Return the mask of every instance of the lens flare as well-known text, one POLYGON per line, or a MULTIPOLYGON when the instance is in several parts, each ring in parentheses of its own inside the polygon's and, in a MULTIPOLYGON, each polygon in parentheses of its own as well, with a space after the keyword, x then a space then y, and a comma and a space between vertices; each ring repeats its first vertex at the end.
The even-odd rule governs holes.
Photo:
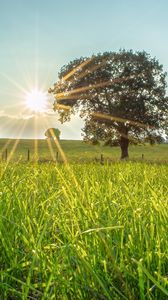
POLYGON ((47 93, 36 89, 31 91, 27 93, 26 94, 25 99, 27 108, 35 112, 42 112, 46 111, 47 107, 47 93))

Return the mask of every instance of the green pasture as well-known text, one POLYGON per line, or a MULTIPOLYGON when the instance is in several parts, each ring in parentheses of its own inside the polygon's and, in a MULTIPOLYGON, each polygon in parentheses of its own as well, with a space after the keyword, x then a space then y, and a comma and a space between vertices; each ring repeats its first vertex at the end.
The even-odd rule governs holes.
MULTIPOLYGON (((167 179, 168 175, 168 165, 125 162, 117 162, 110 165, 90 164, 57 164, 53 163, 43 164, 18 162, 9 163, 1 162, 0 167, 0 289, 0 299, 6 300, 11 299, 59 299, 67 299, 120 300, 124 299, 135 300, 164 300, 168 299, 168 195, 167 179)), ((89 146, 75 141, 76 145, 76 153, 83 154, 82 147, 89 150, 89 146)), ((66 151, 70 156, 72 142, 68 144, 61 142, 66 151)), ((162 149, 163 154, 167 146, 159 146, 151 149, 162 149)), ((139 153, 132 148, 132 153, 139 153)), ((118 150, 113 149, 116 155, 118 150)), ((93 155, 97 154, 94 150, 93 155)))
MULTIPOLYGON (((8 158, 13 161, 21 160, 26 161, 28 157, 28 148, 30 152, 30 161, 38 159, 42 161, 46 161, 56 159, 62 162, 62 157, 59 150, 53 141, 47 142, 47 140, 16 140, 0 139, 0 152, 1 160, 5 158, 5 152, 7 148, 7 152, 8 158)), ((103 154, 104 158, 108 160, 118 160, 120 157, 120 147, 115 147, 95 146, 87 144, 82 141, 68 140, 61 140, 60 143, 61 147, 65 154, 69 162, 87 162, 95 161, 100 158, 101 154, 103 154)), ((144 145, 132 146, 129 147, 129 153, 130 159, 134 160, 141 160, 143 154, 145 160, 154 161, 168 161, 168 144, 156 145, 152 146, 148 144, 144 145)))

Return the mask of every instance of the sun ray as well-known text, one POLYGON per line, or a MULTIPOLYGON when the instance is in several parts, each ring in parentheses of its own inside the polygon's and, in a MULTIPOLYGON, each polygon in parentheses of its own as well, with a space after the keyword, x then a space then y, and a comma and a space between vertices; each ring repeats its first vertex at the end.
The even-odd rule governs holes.
MULTIPOLYGON (((101 62, 94 66, 89 69, 86 69, 82 71, 83 66, 84 67, 96 58, 97 57, 93 56, 91 58, 86 60, 80 64, 71 71, 66 75, 62 77, 62 80, 65 81, 74 74, 75 74, 76 71, 81 69, 82 72, 81 73, 77 75, 77 79, 81 79, 86 75, 89 73, 91 73, 97 70, 103 66, 106 65, 107 61, 110 58, 108 57, 109 58, 104 58, 101 62)), ((113 54, 110 55, 113 57, 113 54)))
MULTIPOLYGON (((68 171, 70 175, 73 180, 75 185, 78 189, 80 192, 81 194, 82 190, 82 189, 72 169, 72 168, 68 162, 68 161, 64 152, 62 148, 58 139, 53 136, 53 139, 57 149, 58 149, 59 153, 61 156, 61 158, 64 163, 65 164, 68 171)), ((53 149, 51 144, 49 145, 51 146, 49 146, 52 152, 52 148, 53 149)), ((45 120, 47 125, 49 125, 46 119, 45 120)), ((56 160, 55 158, 52 160, 56 160)), ((55 155, 53 154, 52 154, 53 156, 55 155)), ((57 171, 59 171, 58 168, 57 171)), ((49 139, 48 142, 49 143, 49 139)), ((50 142, 51 143, 51 140, 50 142)))
POLYGON ((12 144, 12 139, 8 139, 7 141, 2 148, 1 151, 2 159, 3 157, 4 151, 6 150, 9 145, 10 147, 11 142, 12 144))
POLYGON ((34 121, 34 157, 35 161, 38 161, 39 154, 38 151, 38 146, 37 131, 37 117, 35 114, 34 121))
MULTIPOLYGON (((24 105, 24 108, 21 110, 25 110, 25 104, 23 101, 23 97, 22 98, 21 97, 22 101, 15 103, 16 104, 5 105, 4 109, 5 107, 5 110, 11 109, 10 110, 14 108, 15 110, 17 108, 18 110, 18 106, 19 106, 23 107, 24 105)), ((4 115, 7 116, 12 116, 9 114, 5 113, 5 111, 3 111, 4 115)), ((22 115, 22 112, 19 114, 22 115)), ((26 109, 27 111, 27 108, 26 109)))
POLYGON ((57 100, 64 100, 64 96, 66 97, 70 95, 76 94, 87 91, 92 89, 104 87, 108 86, 114 83, 118 83, 129 80, 129 79, 133 77, 126 77, 124 78, 117 78, 107 81, 94 84, 92 84, 88 86, 83 87, 74 89, 69 91, 59 93, 55 94, 57 100))
MULTIPOLYGON (((112 84, 113 83, 119 83, 133 78, 135 76, 128 76, 130 77, 120 78, 116 78, 112 80, 87 86, 85 87, 78 88, 68 91, 55 94, 55 97, 57 101, 66 100, 79 100, 78 92, 79 93, 84 92, 92 89, 107 86, 112 84)), ((143 128, 155 129, 154 127, 147 124, 142 123, 138 121, 128 120, 130 119, 121 118, 105 114, 96 113, 92 114, 96 116, 99 118, 103 118, 105 119, 117 121, 121 123, 126 123, 126 122, 132 125, 143 128)), ((57 110, 62 109, 66 111, 70 110, 71 108, 70 106, 57 103, 54 103, 54 109, 57 110)), ((91 73, 97 69, 106 63, 106 59, 104 59, 101 64, 90 69, 91 73)), ((86 75, 88 71, 86 70, 78 76, 78 78, 82 78, 86 75)), ((86 99, 88 99, 87 96, 86 99)), ((139 76, 141 75, 140 73, 139 76)))
POLYGON ((133 142, 137 142, 137 139, 133 137, 128 134, 128 137, 126 134, 122 133, 120 133, 120 136, 126 138, 124 139, 128 139, 128 140, 133 142))
MULTIPOLYGON (((57 95, 59 94, 55 94, 56 98, 55 96, 56 100, 60 101, 63 100, 79 100, 79 97, 77 93, 73 94, 75 95, 71 94, 70 97, 68 92, 66 92, 63 94, 65 95, 57 99, 57 95)), ((88 99, 88 95, 82 95, 82 100, 86 99, 87 101, 88 99)), ((129 95, 131 95, 129 96, 134 95, 134 92, 130 92, 129 95)), ((68 105, 65 105, 64 109, 65 107, 65 109, 69 107, 68 105)), ((54 106, 61 105, 57 103, 58 104, 54 104, 54 106)), ((117 92, 114 92, 113 95, 117 94, 117 92)), ((63 106, 62 107, 63 109, 63 106)))
POLYGON ((62 148, 58 139, 56 139, 58 138, 54 139, 55 144, 60 154, 62 159, 66 166, 68 171, 69 171, 69 173, 74 182, 75 186, 79 189, 80 192, 82 192, 82 189, 72 169, 72 168, 68 162, 68 161, 62 148))
POLYGON ((3 128, 4 129, 11 124, 14 126, 12 127, 14 127, 18 120, 15 118, 9 118, 9 120, 8 120, 1 125, 1 132, 3 128))
POLYGON ((75 74, 75 72, 79 69, 81 69, 92 61, 94 57, 87 59, 83 62, 81 63, 71 71, 67 74, 64 76, 63 76, 62 80, 65 81, 75 74))
POLYGON ((56 161, 56 155, 53 149, 52 145, 51 140, 47 138, 47 140, 46 138, 48 146, 52 159, 54 160, 52 161, 56 161))
POLYGON ((94 113, 90 114, 94 117, 98 119, 113 121, 112 122, 114 121, 122 123, 129 123, 129 124, 137 127, 146 128, 155 128, 151 126, 140 122, 139 121, 135 121, 124 118, 114 116, 114 115, 107 114, 103 113, 95 112, 94 113))
MULTIPOLYGON (((5 91, 0 91, 0 94, 3 96, 8 96, 13 97, 13 93, 8 91, 3 92, 5 91)), ((15 94, 15 98, 20 100, 21 98, 23 101, 23 95, 15 94)), ((17 106, 18 106, 19 103, 18 103, 16 104, 14 105, 17 106)), ((11 108, 11 105, 10 106, 11 108)))
POLYGON ((72 108, 70 106, 66 105, 58 104, 54 104, 54 109, 62 110, 66 110, 65 111, 67 110, 68 111, 72 108))
POLYGON ((8 164, 10 162, 16 150, 21 138, 22 134, 23 133, 26 126, 27 120, 25 120, 24 123, 19 132, 18 137, 15 142, 10 152, 8 160, 8 164))
POLYGON ((77 79, 81 79, 90 73, 91 73, 97 70, 103 66, 106 65, 107 61, 107 59, 103 59, 102 62, 97 65, 94 66, 89 69, 87 69, 77 76, 77 79))
MULTIPOLYGON (((45 73, 45 76, 39 81, 41 82, 40 85, 42 90, 44 90, 48 91, 48 82, 51 82, 55 76, 55 67, 54 65, 50 66, 50 69, 49 66, 45 73)), ((48 64, 47 65, 48 67, 48 64)))
POLYGON ((39 49, 39 19, 38 15, 36 15, 35 28, 35 40, 34 57, 34 79, 35 87, 37 88, 39 85, 39 56, 40 58, 39 49))
MULTIPOLYGON (((15 151, 18 145, 18 143, 19 143, 23 133, 27 124, 27 120, 24 120, 22 126, 20 126, 22 127, 18 126, 19 131, 16 139, 12 149, 11 152, 12 153, 11 156, 11 158, 15 151)), ((9 157, 10 159, 10 156, 9 157)))
MULTIPOLYGON (((12 122, 13 124, 13 128, 18 121, 19 120, 21 119, 24 120, 24 118, 20 118, 18 115, 18 117, 10 115, 4 114, 4 117, 6 117, 9 119, 5 122, 3 122, 3 124, 1 126, 1 130, 5 128, 11 124, 12 122)), ((20 113, 20 115, 24 114, 27 111, 25 107, 20 113)), ((26 116, 25 119, 27 119, 26 116)), ((3 115, 2 116, 3 118, 3 115)))
POLYGON ((27 92, 26 89, 25 89, 16 81, 4 73, 0 72, 0 75, 6 79, 21 91, 21 92, 26 93, 27 92))
MULTIPOLYGON (((53 151, 53 147, 50 139, 47 139, 48 146, 51 154, 51 156, 54 161, 56 161, 56 154, 54 150, 53 151)), ((48 126, 49 128, 49 124, 46 118, 44 118, 44 122, 47 128, 48 126)))
MULTIPOLYGON (((11 122, 14 128, 15 126, 16 125, 18 120, 17 118, 14 118, 12 119, 7 122, 5 122, 1 128, 1 129, 9 125, 10 125, 11 122)), ((6 147, 10 146, 13 140, 12 138, 9 138, 2 148, 1 151, 1 153, 5 153, 3 152, 8 148, 6 147)), ((23 125, 20 130, 19 133, 19 138, 20 138, 25 128, 27 121, 27 119, 22 119, 23 123, 23 125)), ((26 109, 24 109, 21 113, 27 112, 26 111, 26 109)), ((19 131, 20 126, 21 125, 17 126, 18 128, 19 131)), ((14 151, 14 149, 11 150, 14 151)))
POLYGON ((26 126, 27 121, 26 119, 23 125, 20 129, 19 134, 18 132, 18 137, 15 141, 12 148, 11 149, 11 150, 6 162, 5 167, 1 175, 1 181, 2 179, 2 178, 5 173, 12 158, 15 152, 20 141, 21 136, 26 126))
POLYGON ((67 164, 68 162, 67 158, 60 144, 58 139, 56 138, 55 137, 54 142, 59 152, 64 163, 67 164))
POLYGON ((28 68, 27 67, 26 68, 24 64, 20 62, 19 58, 14 57, 15 63, 19 73, 21 73, 22 79, 23 77, 24 82, 27 87, 28 91, 33 85, 33 83, 32 76, 30 75, 31 73, 32 72, 28 72, 28 68))

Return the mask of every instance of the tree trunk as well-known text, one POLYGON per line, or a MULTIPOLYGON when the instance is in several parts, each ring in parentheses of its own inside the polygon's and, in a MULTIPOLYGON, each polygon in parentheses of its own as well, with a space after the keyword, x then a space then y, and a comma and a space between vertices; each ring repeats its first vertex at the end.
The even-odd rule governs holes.
POLYGON ((121 136, 120 140, 121 154, 121 159, 125 159, 129 157, 128 152, 129 139, 128 139, 127 135, 124 134, 124 136, 121 136))

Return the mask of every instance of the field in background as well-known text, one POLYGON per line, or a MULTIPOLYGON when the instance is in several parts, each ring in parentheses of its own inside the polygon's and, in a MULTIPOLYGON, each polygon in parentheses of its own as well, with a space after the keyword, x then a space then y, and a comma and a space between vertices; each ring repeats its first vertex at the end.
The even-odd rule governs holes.
MULTIPOLYGON (((5 160, 5 154, 6 148, 8 157, 10 157, 13 162, 19 159, 23 160, 27 160, 28 156, 28 148, 30 151, 30 160, 38 159, 43 161, 44 160, 52 160, 58 158, 61 162, 61 155, 57 156, 58 149, 54 142, 47 142, 47 140, 14 140, 0 139, 0 154, 5 160)), ((120 147, 113 147, 95 146, 87 144, 81 141, 67 140, 61 140, 60 144, 67 158, 71 162, 83 162, 92 161, 96 159, 100 159, 100 155, 103 154, 104 158, 111 160, 116 160, 120 158, 120 147)), ((138 146, 130 146, 129 151, 130 159, 137 160, 142 159, 142 154, 144 155, 144 159, 152 161, 159 161, 168 162, 168 144, 161 144, 163 145, 158 145, 150 146, 152 145, 138 146)))
MULTIPOLYGON (((168 166, 142 163, 121 162, 110 165, 88 164, 57 165, 53 163, 46 164, 0 163, 0 267, 0 299, 37 299, 60 299, 121 300, 166 300, 168 296, 168 241, 167 237, 168 227, 168 190, 167 186, 168 166)), ((80 150, 82 144, 76 141, 80 150)), ((68 149, 72 151, 69 142, 68 149)))

